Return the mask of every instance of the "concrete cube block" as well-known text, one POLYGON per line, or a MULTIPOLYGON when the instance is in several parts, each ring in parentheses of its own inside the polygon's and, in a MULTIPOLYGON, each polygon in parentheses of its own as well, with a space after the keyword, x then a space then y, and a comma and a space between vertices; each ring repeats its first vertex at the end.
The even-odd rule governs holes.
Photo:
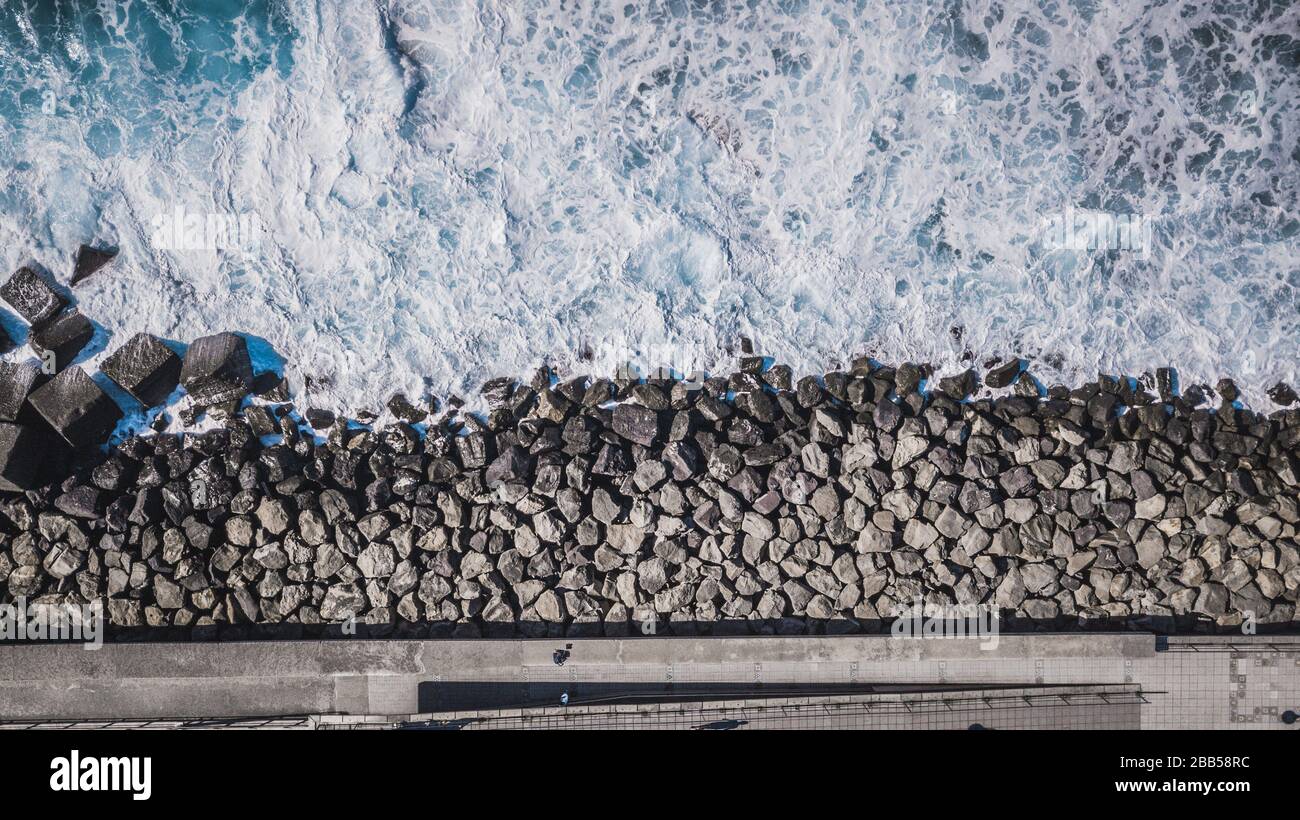
POLYGON ((48 376, 32 365, 24 363, 0 362, 0 420, 29 422, 33 414, 27 402, 31 392, 48 380, 48 376))
POLYGON ((85 347, 91 340, 94 334, 93 324, 74 308, 65 311, 44 324, 34 328, 29 342, 34 351, 45 361, 50 363, 55 372, 65 369, 85 347))
POLYGON ((186 352, 180 378, 186 390, 200 406, 211 406, 241 400, 251 391, 253 379, 251 361, 245 340, 236 334, 226 332, 194 340, 186 352))
POLYGON ((72 447, 87 447, 103 443, 124 414, 121 409, 78 365, 62 371, 32 393, 29 399, 31 406, 51 428, 72 447))
POLYGON ((4 285, 0 287, 0 296, 34 327, 44 324, 69 305, 67 299, 53 289, 49 283, 30 268, 24 267, 16 271, 4 285))
POLYGON ((44 454, 39 433, 27 427, 9 422, 0 422, 0 490, 13 492, 30 489, 37 485, 40 472, 40 464, 44 454))
POLYGON ((124 345, 104 360, 100 368, 111 380, 146 407, 151 407, 162 403, 178 384, 182 366, 180 357, 155 337, 146 333, 137 333, 124 345))

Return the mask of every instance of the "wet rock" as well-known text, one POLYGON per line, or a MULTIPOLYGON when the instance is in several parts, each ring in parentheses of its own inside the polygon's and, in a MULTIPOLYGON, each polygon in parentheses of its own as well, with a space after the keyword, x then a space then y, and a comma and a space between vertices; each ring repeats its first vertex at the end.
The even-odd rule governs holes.
POLYGON ((64 370, 34 391, 29 398, 30 405, 43 420, 70 445, 81 448, 102 443, 124 415, 120 408, 80 367, 73 366, 64 370))
POLYGON ((75 286, 100 270, 117 255, 117 248, 98 249, 82 243, 78 249, 71 281, 71 285, 75 286))
POLYGON ((388 410, 396 417, 411 424, 418 424, 428 419, 428 411, 411 403, 403 393, 397 393, 390 398, 387 404, 388 410))
POLYGON ((179 382, 182 364, 179 356, 155 337, 145 333, 137 333, 121 347, 103 361, 100 368, 113 382, 146 407, 151 407, 163 403, 176 387, 179 382))
POLYGON ((236 334, 227 332, 199 338, 191 344, 185 354, 179 379, 197 405, 208 407, 242 399, 251 391, 253 380, 252 365, 245 340, 236 334))
POLYGON ((271 402, 287 402, 290 398, 290 387, 287 379, 271 371, 267 371, 255 376, 252 389, 254 394, 271 402))
POLYGON ((1229 405, 1238 400, 1240 394, 1239 390, 1232 379, 1224 378, 1219 380, 1216 386, 1216 391, 1225 405, 1229 405))
POLYGON ((22 267, 16 271, 4 285, 0 287, 0 297, 7 303, 34 328, 38 328, 53 318, 69 305, 67 299, 55 290, 44 278, 28 267, 22 267))
POLYGON ((30 393, 47 380, 48 376, 31 364, 0 361, 0 420, 13 422, 18 421, 28 422, 32 420, 33 414, 27 404, 30 393))
POLYGON ((1297 402, 1299 399, 1295 390, 1285 383, 1279 382, 1268 390, 1268 396, 1273 403, 1282 406, 1288 406, 1297 402))
POLYGON ((986 385, 992 388, 1004 388, 1012 384, 1020 374, 1023 366, 1023 359, 1013 358, 1002 364, 994 367, 986 374, 984 381, 986 385))
POLYGON ((47 366, 47 370, 59 371, 67 367, 92 339, 94 334, 94 329, 91 323, 74 308, 64 311, 43 324, 33 329, 29 342, 33 350, 47 366))
POLYGON ((336 418, 335 414, 329 411, 317 408, 310 408, 305 411, 304 416, 310 426, 315 430, 327 430, 335 424, 336 418))
POLYGON ((955 401, 962 401, 978 388, 978 376, 973 370, 969 369, 958 375, 942 378, 939 382, 939 392, 955 401))
POLYGON ((909 362, 899 366, 894 374, 896 394, 901 397, 916 391, 919 387, 922 376, 920 368, 909 362))

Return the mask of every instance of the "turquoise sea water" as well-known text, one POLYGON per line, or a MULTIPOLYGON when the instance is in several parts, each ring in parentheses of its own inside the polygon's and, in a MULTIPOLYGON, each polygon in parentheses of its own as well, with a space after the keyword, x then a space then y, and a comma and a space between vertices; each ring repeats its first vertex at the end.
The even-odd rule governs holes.
POLYGON ((933 362, 943 374, 999 354, 1028 354, 1044 382, 1178 366, 1186 383, 1235 376, 1255 404, 1277 379, 1297 381, 1300 293, 1296 180, 1300 153, 1300 12, 1292 3, 972 2, 426 3, 406 2, 22 2, 0 7, 0 252, 7 270, 35 261, 66 281, 77 244, 92 240, 122 248, 113 269, 77 290, 82 309, 104 328, 100 355, 137 329, 183 340, 226 328, 264 337, 317 386, 316 402, 349 411, 372 405, 395 390, 467 391, 492 374, 524 373, 544 359, 576 368, 585 350, 606 367, 631 356, 650 364, 721 366, 744 334, 764 352, 811 372, 862 354, 933 362), (1045 226, 1066 213, 1141 218, 1148 231, 1142 247, 1054 247, 1045 226), (257 230, 219 232, 210 218, 242 217, 257 230), (188 215, 199 219, 198 233, 170 230, 188 215))

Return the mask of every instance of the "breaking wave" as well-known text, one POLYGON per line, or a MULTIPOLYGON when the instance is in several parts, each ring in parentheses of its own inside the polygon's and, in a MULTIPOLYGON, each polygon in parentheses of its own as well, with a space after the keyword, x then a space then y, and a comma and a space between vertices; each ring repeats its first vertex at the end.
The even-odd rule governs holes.
POLYGON ((185 341, 210 331, 239 330, 265 338, 312 378, 310 401, 342 412, 376 407, 391 391, 467 392, 491 375, 526 372, 544 360, 564 369, 595 350, 680 366, 720 366, 743 336, 800 371, 820 370, 860 354, 932 362, 941 375, 1000 354, 1027 354, 1044 382, 1179 367, 1185 384, 1233 376, 1254 404, 1277 379, 1296 381, 1300 312, 1296 168, 1300 158, 1300 7, 1287 2, 1140 3, 1103 0, 1064 2, 478 2, 203 2, 201 11, 137 1, 5 4, 0 14, 0 253, 8 270, 34 260, 66 281, 77 244, 91 239, 122 248, 114 267, 77 288, 81 309, 101 326, 91 362, 140 329, 185 341), (1140 247, 1094 241, 1076 249, 1045 242, 1045 223, 1074 212, 1141 218, 1147 233, 1140 247), (185 214, 252 217, 259 229, 188 242, 169 225, 185 214))

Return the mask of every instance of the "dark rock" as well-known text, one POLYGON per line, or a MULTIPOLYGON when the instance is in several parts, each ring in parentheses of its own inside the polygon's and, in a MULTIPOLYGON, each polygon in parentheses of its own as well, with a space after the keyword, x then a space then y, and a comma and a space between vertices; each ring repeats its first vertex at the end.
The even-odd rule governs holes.
POLYGON ((9 491, 19 491, 29 489, 36 485, 38 477, 38 463, 44 456, 44 449, 39 432, 23 426, 7 422, 0 422, 0 490, 9 491))
POLYGON ((1004 388, 1010 385, 1018 378, 1023 366, 1023 359, 1013 358, 1008 361, 989 370, 984 380, 986 385, 993 388, 1004 388))
POLYGON ((251 389, 253 381, 252 366, 245 340, 236 334, 227 332, 199 338, 190 345, 185 355, 179 379, 197 405, 207 407, 243 399, 251 389))
POLYGON ((1162 402, 1167 403, 1171 403, 1175 397, 1176 381, 1176 373, 1170 368, 1158 368, 1156 372, 1156 378, 1157 392, 1162 402))
POLYGON ((243 415, 253 433, 258 436, 272 435, 279 431, 279 427, 271 413, 265 406, 257 405, 251 405, 243 410, 243 415))
POLYGON ((944 378, 939 380, 939 391, 956 402, 963 400, 978 388, 978 377, 974 370, 969 369, 958 375, 944 378))
POLYGON ((271 402, 287 402, 290 398, 289 384, 287 379, 271 371, 265 371, 255 377, 252 388, 254 394, 271 402))
POLYGON ((54 289, 44 278, 28 267, 24 267, 16 271, 6 283, 0 287, 0 296, 35 328, 50 320, 68 306, 68 300, 54 289))
POLYGON ((28 405, 28 399, 32 391, 48 380, 48 376, 34 366, 24 363, 0 362, 0 420, 30 422, 33 416, 28 405))
POLYGON ((310 408, 306 410, 304 415, 309 425, 316 430, 325 430, 331 428, 334 424, 336 420, 335 414, 326 410, 315 408, 310 408))
POLYGON ((631 389, 630 394, 631 398, 640 405, 655 411, 666 410, 670 408, 669 398, 660 388, 653 384, 635 384, 631 389))
POLYGON ((796 386, 796 398, 801 407, 812 408, 823 400, 823 391, 816 378, 812 376, 807 376, 799 380, 796 386))
POLYGON ((30 345, 46 364, 48 370, 59 371, 67 367, 92 339, 94 334, 94 329, 90 321, 73 308, 61 313, 41 326, 34 328, 29 341, 30 345))
POLYGON ((516 383, 514 379, 509 377, 502 377, 492 379, 484 383, 480 389, 480 393, 488 402, 490 406, 497 407, 504 405, 512 393, 516 383))
POLYGON ((1017 396, 1029 398, 1037 397, 1043 392, 1037 380, 1027 371, 1022 371, 1015 381, 1013 390, 1017 396))
POLYGON ((612 424, 613 431, 623 438, 644 446, 650 446, 659 435, 659 422, 657 413, 649 408, 628 404, 620 404, 614 409, 612 424))
POLYGON ((1224 378, 1219 380, 1216 386, 1216 390, 1224 404, 1231 404, 1239 399, 1239 391, 1233 380, 1228 378, 1224 378))
POLYGON ((428 411, 420 408, 409 402, 404 393, 397 393, 390 398, 387 404, 389 411, 396 417, 412 424, 417 424, 424 421, 428 416, 428 411))
POLYGON ((81 518, 96 519, 101 516, 104 506, 104 493, 96 487, 90 486, 77 486, 59 496, 54 503, 55 507, 66 514, 81 518))
POLYGON ((895 389, 896 393, 900 398, 917 390, 923 376, 920 368, 916 365, 909 362, 901 365, 894 371, 895 389))
POLYGON ((109 594, 112 624, 257 623, 284 622, 311 633, 321 622, 354 618, 399 635, 574 635, 671 614, 672 633, 771 630, 790 634, 871 628, 897 602, 915 599, 995 604, 1055 628, 1104 616, 1161 622, 1170 614, 1198 618, 1196 629, 1232 628, 1248 609, 1279 623, 1294 617, 1296 486, 1300 486, 1300 411, 1195 410, 1175 396, 1172 412, 1126 378, 1045 391, 1023 370, 1011 374, 1017 395, 962 402, 974 373, 893 399, 898 371, 860 358, 850 368, 801 382, 801 396, 750 371, 710 379, 689 395, 668 379, 605 381, 604 398, 587 402, 593 382, 535 377, 536 388, 494 379, 496 410, 419 434, 403 421, 374 431, 328 417, 327 442, 300 435, 292 406, 251 405, 211 433, 129 439, 108 455, 84 451, 78 469, 46 482, 23 472, 48 461, 48 449, 23 440, 41 429, 0 421, 0 491, 47 485, 0 503, 0 586, 10 594, 109 594), (284 443, 264 444, 257 438, 280 430, 284 443))
POLYGON ((457 450, 460 456, 462 465, 467 469, 477 469, 487 465, 489 457, 488 438, 482 433, 472 433, 456 438, 456 444, 457 450))
POLYGON ((873 413, 873 422, 880 429, 887 432, 891 432, 896 429, 901 421, 902 414, 897 404, 888 399, 883 399, 877 403, 873 413))
POLYGON ((75 264, 71 284, 76 285, 101 269, 117 255, 117 249, 113 248, 107 249, 99 249, 83 244, 79 248, 75 264))
POLYGON ((51 428, 73 447, 86 447, 102 443, 124 415, 121 409, 80 367, 74 366, 64 370, 32 393, 29 399, 31 406, 51 428))
POLYGON ((1284 406, 1294 404, 1299 398, 1295 390, 1283 382, 1279 382, 1268 390, 1268 395, 1275 405, 1284 406))
POLYGON ((518 446, 512 445, 504 450, 487 468, 485 478, 487 487, 491 489, 502 483, 527 480, 531 473, 531 462, 527 452, 518 446))
POLYGON ((100 368, 113 382, 146 407, 162 404, 174 390, 179 382, 182 367, 180 357, 155 337, 146 333, 137 333, 121 347, 103 361, 100 368))

